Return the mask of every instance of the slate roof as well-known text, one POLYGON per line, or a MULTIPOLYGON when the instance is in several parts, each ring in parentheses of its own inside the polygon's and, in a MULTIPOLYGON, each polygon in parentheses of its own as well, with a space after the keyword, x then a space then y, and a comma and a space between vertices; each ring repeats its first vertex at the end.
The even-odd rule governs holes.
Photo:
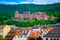
POLYGON ((33 29, 38 29, 38 27, 33 27, 33 29))
POLYGON ((45 35, 44 36, 44 37, 48 37, 51 38, 49 37, 56 38, 60 38, 60 28, 54 28, 54 29, 50 31, 45 35))
POLYGON ((58 25, 54 24, 48 24, 48 26, 56 27, 58 25))

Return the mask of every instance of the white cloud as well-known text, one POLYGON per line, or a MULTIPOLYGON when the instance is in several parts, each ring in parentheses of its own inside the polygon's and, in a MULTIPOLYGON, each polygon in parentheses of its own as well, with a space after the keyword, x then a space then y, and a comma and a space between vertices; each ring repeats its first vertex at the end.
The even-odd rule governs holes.
MULTIPOLYGON (((20 1, 19 3, 16 3, 16 2, 0 2, 0 4, 51 4, 51 3, 55 3, 58 2, 57 0, 28 0, 23 2, 23 1, 20 1)), ((60 2, 60 1, 59 2, 60 2)))
POLYGON ((18 4, 37 4, 34 2, 21 2, 18 4))
POLYGON ((32 1, 36 4, 49 4, 56 3, 60 2, 59 0, 34 0, 32 1))
POLYGON ((0 4, 17 4, 19 3, 13 2, 0 2, 0 4))
POLYGON ((28 1, 24 2, 20 2, 20 4, 47 4, 47 1, 45 0, 34 0, 31 2, 28 1))
POLYGON ((34 4, 47 4, 47 1, 45 0, 34 0, 34 2, 33 0, 34 4))
POLYGON ((18 4, 30 4, 32 2, 21 2, 18 4))

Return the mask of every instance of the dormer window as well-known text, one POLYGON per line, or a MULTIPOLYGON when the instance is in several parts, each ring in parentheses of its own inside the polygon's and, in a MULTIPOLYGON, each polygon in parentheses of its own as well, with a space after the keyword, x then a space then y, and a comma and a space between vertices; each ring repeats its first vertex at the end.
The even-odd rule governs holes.
POLYGON ((22 39, 22 34, 21 37, 22 39))
POLYGON ((27 33, 27 30, 24 32, 27 33))
POLYGON ((54 35, 54 32, 50 33, 53 35, 54 35))

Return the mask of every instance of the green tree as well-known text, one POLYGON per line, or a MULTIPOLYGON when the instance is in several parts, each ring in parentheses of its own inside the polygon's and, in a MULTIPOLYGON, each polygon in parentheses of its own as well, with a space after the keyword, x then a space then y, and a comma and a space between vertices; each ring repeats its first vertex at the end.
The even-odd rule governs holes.
POLYGON ((4 22, 2 21, 0 21, 0 25, 4 24, 4 22))
POLYGON ((36 39, 39 40, 43 40, 40 36, 36 39))

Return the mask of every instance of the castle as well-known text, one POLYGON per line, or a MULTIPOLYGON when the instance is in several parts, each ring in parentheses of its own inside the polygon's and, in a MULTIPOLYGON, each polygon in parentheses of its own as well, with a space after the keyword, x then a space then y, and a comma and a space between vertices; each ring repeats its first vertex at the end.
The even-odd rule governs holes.
MULTIPOLYGON (((19 12, 17 11, 15 11, 15 19, 25 20, 23 19, 30 20, 34 19, 41 20, 48 20, 48 15, 47 17, 46 12, 38 12, 30 14, 30 12, 28 11, 23 12, 23 14, 19 14, 19 12)), ((55 18, 53 17, 52 17, 53 19, 55 18)))

